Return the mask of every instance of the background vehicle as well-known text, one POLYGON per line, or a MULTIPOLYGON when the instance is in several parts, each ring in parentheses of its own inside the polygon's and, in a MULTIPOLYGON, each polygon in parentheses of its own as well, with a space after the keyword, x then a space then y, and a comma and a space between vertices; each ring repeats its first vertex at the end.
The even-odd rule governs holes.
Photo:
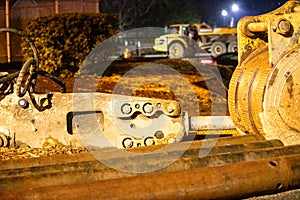
POLYGON ((169 26, 169 34, 162 35, 155 39, 153 49, 158 52, 163 52, 168 54, 170 58, 178 58, 185 57, 186 50, 188 47, 187 41, 189 32, 191 27, 196 27, 199 35, 199 40, 197 41, 199 48, 203 49, 210 53, 214 57, 227 52, 237 52, 237 32, 236 28, 212 28, 206 24, 174 24, 169 26))

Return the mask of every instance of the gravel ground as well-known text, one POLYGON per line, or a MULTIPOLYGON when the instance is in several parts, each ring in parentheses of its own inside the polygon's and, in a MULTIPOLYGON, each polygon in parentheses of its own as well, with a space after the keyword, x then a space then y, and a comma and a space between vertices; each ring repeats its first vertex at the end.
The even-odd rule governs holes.
POLYGON ((294 189, 296 190, 291 190, 275 194, 269 195, 260 196, 256 197, 253 197, 245 199, 243 200, 299 200, 300 198, 300 189, 294 189))

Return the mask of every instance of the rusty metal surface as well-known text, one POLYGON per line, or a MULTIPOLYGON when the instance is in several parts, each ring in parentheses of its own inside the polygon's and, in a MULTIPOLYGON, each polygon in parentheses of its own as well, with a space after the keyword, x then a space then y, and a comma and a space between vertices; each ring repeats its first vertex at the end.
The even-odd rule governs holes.
POLYGON ((262 114, 262 122, 265 128, 266 136, 269 139, 275 138, 279 138, 287 144, 298 144, 300 141, 300 103, 299 105, 300 97, 300 67, 299 63, 300 57, 300 47, 298 46, 290 50, 280 61, 273 69, 268 79, 268 83, 265 90, 265 100, 263 104, 264 111, 262 114))
POLYGON ((217 199, 240 198, 250 196, 256 194, 264 194, 272 192, 277 192, 292 188, 299 185, 300 179, 298 175, 299 171, 300 158, 298 154, 292 156, 280 157, 253 161, 234 163, 235 164, 203 168, 199 168, 179 171, 153 173, 124 178, 110 179, 110 180, 85 183, 79 181, 70 185, 64 185, 48 187, 42 187, 31 190, 24 189, 9 191, 1 191, 0 194, 7 199, 22 199, 26 198, 49 199, 136 199, 183 199, 217 199))
POLYGON ((180 107, 177 102, 147 98, 130 97, 118 95, 113 95, 101 93, 83 93, 79 94, 65 93, 54 93, 50 95, 46 94, 35 95, 36 101, 43 101, 48 102, 49 108, 41 112, 34 108, 28 95, 24 96, 23 100, 29 103, 28 108, 23 108, 18 105, 19 97, 15 94, 7 95, 0 103, 0 107, 2 111, 2 116, 0 120, 2 133, 8 136, 11 142, 19 145, 23 143, 30 145, 32 147, 42 147, 43 143, 50 137, 54 138, 63 144, 70 146, 100 146, 104 147, 109 146, 115 146, 122 147, 122 138, 128 136, 142 139, 141 146, 145 146, 144 142, 145 138, 152 136, 154 142, 159 143, 166 143, 180 141, 184 134, 184 130, 180 107), (151 119, 144 117, 128 118, 138 111, 147 117, 157 112, 162 113, 151 119), (164 138, 158 139, 154 137, 157 130, 164 132, 164 138), (139 127, 148 127, 147 132, 143 131, 144 135, 139 134, 139 127), (124 111, 124 105, 126 105, 131 109, 129 114, 124 111), (151 112, 148 112, 147 107, 151 106, 151 112), (96 144, 98 138, 101 142, 96 144), (173 105, 172 111, 168 110, 173 105))
MULTIPOLYGON (((165 154, 169 152, 184 151, 182 156, 189 155, 198 155, 200 147, 204 149, 210 149, 209 154, 217 154, 227 152, 234 152, 273 147, 283 146, 283 143, 279 140, 270 140, 266 141, 263 137, 256 135, 248 135, 250 136, 227 137, 216 139, 210 139, 204 140, 208 142, 205 142, 202 140, 190 142, 183 143, 173 144, 169 144, 168 148, 164 149, 165 145, 160 145, 148 147, 143 147, 130 149, 126 149, 126 152, 140 153, 140 154, 153 152, 165 154), (158 152, 156 151, 161 150, 158 152)), ((81 152, 83 153, 69 154, 55 155, 43 157, 36 157, 28 159, 22 159, 1 161, 0 170, 11 169, 23 168, 28 167, 36 167, 48 165, 58 165, 66 163, 81 162, 94 161, 95 159, 91 153, 85 152, 81 152)), ((111 158, 119 158, 123 156, 122 150, 117 151, 116 149, 112 148, 105 148, 100 150, 103 154, 107 154, 111 158)))
MULTIPOLYGON (((226 145, 221 146, 217 146, 212 149, 206 148, 201 148, 201 143, 198 143, 198 147, 194 146, 186 151, 180 158, 172 160, 173 162, 157 171, 151 171, 151 166, 164 162, 169 158, 181 151, 179 143, 171 145, 179 147, 165 152, 155 152, 147 155, 143 150, 138 154, 130 154, 125 157, 119 152, 126 150, 108 149, 99 150, 98 153, 105 159, 98 161, 91 154, 85 153, 73 155, 60 155, 51 157, 9 161, 1 162, 0 173, 0 184, 1 190, 0 195, 10 195, 15 198, 22 193, 27 199, 27 195, 35 195, 42 199, 46 196, 40 196, 39 191, 50 191, 57 186, 65 190, 65 185, 69 185, 66 190, 74 186, 75 190, 74 196, 71 195, 67 198, 82 198, 77 192, 77 183, 82 188, 88 189, 92 183, 97 182, 97 185, 108 184, 113 188, 116 183, 112 180, 119 180, 124 183, 131 180, 131 178, 151 177, 149 181, 144 180, 139 180, 150 186, 157 176, 166 177, 158 180, 169 186, 171 178, 164 174, 172 174, 180 179, 182 172, 185 172, 183 177, 194 181, 191 174, 199 172, 193 171, 202 168, 201 176, 205 176, 204 172, 209 175, 211 168, 218 166, 229 166, 227 174, 232 163, 239 163, 247 161, 257 161, 266 158, 272 161, 272 165, 278 161, 273 161, 274 157, 286 155, 297 154, 299 151, 299 146, 283 147, 279 140, 252 142, 245 144, 238 144, 228 145, 229 138, 224 138, 226 145), (138 168, 143 169, 146 173, 134 173, 138 168), (209 154, 202 158, 201 156, 203 151, 209 154), (26 187, 26 191, 22 190, 26 187), (149 168, 149 172, 146 172, 149 168)), ((215 183, 212 177, 206 177, 204 183, 208 184, 226 184, 224 183, 215 183)), ((232 181, 237 178, 234 174, 238 168, 232 167, 232 174, 227 175, 232 181)), ((115 197, 122 199, 127 197, 110 194, 115 190, 111 189, 107 195, 112 195, 111 198, 115 197)), ((241 168, 241 171, 253 170, 253 166, 247 164, 248 168, 241 168)), ((159 198, 170 198, 164 194, 164 190, 159 198)), ((150 194, 150 190, 149 192, 142 191, 146 198, 150 194)), ((61 195, 62 190, 57 190, 55 195, 61 195)), ((172 197, 176 197, 176 188, 172 188, 174 193, 172 197)), ((181 189, 185 188, 186 184, 182 184, 181 189)), ((198 190, 195 185, 194 190, 198 190)), ((191 197, 187 194, 186 198, 191 197)), ((223 171, 223 168, 218 169, 223 171)), ((86 190, 84 195, 87 195, 86 190)))

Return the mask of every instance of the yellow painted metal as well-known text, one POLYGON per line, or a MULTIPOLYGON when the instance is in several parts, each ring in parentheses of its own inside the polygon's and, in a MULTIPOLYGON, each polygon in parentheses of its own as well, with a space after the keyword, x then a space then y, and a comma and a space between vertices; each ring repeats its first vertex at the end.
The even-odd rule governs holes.
POLYGON ((268 139, 280 138, 286 144, 300 144, 300 127, 299 123, 300 117, 299 96, 300 74, 299 38, 300 22, 300 2, 295 0, 291 0, 279 8, 269 13, 257 16, 242 18, 238 24, 238 42, 239 64, 233 75, 230 85, 229 92, 229 110, 233 120, 239 130, 244 133, 264 135, 268 139))

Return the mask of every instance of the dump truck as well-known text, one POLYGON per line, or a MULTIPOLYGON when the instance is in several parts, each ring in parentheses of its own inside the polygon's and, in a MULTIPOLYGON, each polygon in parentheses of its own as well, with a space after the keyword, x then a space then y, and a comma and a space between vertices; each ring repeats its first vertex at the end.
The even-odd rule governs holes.
POLYGON ((199 36, 197 41, 195 41, 197 46, 201 49, 215 57, 224 53, 229 52, 237 52, 237 28, 213 28, 206 24, 171 24, 169 28, 168 34, 162 35, 154 40, 154 44, 153 48, 155 51, 168 54, 169 58, 181 58, 187 56, 186 53, 189 47, 188 43, 191 27, 195 27, 199 36))

